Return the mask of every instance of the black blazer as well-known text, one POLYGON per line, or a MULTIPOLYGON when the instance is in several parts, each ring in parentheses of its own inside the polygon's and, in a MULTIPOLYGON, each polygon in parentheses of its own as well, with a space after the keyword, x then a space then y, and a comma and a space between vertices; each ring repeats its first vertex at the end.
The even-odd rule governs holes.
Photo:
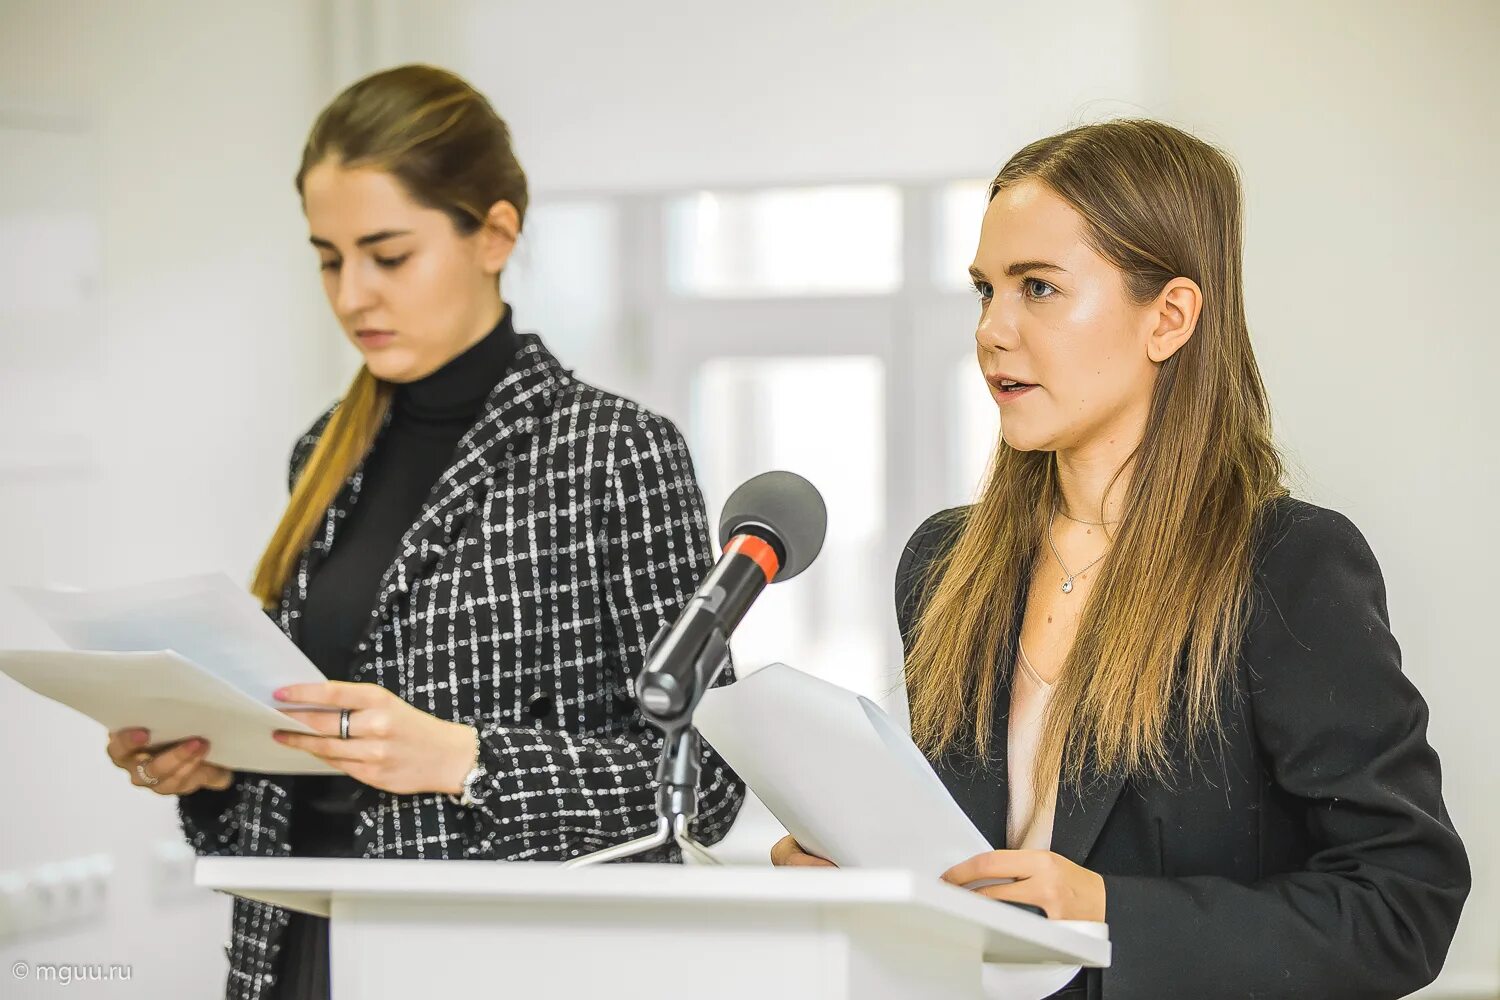
MULTIPOLYGON (((671 421, 573 378, 532 334, 522 334, 518 358, 458 447, 386 572, 349 680, 380 684, 427 713, 477 726, 490 793, 478 807, 461 807, 439 793, 397 794, 371 789, 355 820, 354 848, 361 857, 558 861, 654 831, 660 734, 646 724, 635 704, 632 685, 648 644, 664 621, 672 620, 714 560, 703 503, 686 444, 671 421)), ((240 773, 225 792, 201 791, 178 799, 183 830, 199 854, 282 856, 289 854, 290 783, 278 776, 240 773)), ((235 1000, 255 1000, 268 992, 288 913, 282 908, 235 898, 227 994, 235 1000)), ((295 641, 311 568, 332 548, 341 519, 358 499, 362 476, 356 471, 334 502, 288 585, 274 618, 295 641)), ((743 799, 743 785, 721 757, 704 745, 698 838, 712 844, 727 832, 743 799)), ((332 410, 293 447, 290 480, 296 479, 332 410)), ((651 859, 676 858, 675 847, 651 859)))
MULTIPOLYGON (((1095 774, 1080 793, 1061 783, 1051 850, 1104 876, 1114 960, 1102 977, 1104 1000, 1204 1000, 1208 998, 1397 998, 1429 983, 1440 970, 1471 883, 1468 860, 1441 799, 1439 761, 1426 739, 1427 705, 1401 671, 1399 648, 1389 629, 1383 580, 1375 558, 1356 526, 1338 513, 1285 497, 1267 507, 1257 547, 1251 613, 1234 676, 1236 697, 1224 699, 1224 746, 1191 766, 1179 747, 1176 785, 1095 774)), ((991 760, 980 764, 951 753, 934 762, 946 787, 993 845, 1004 847, 1008 798, 1006 754, 1009 666, 1001 663, 991 760)), ((930 517, 913 535, 900 562, 896 584, 897 618, 908 652, 925 569, 954 540, 966 507, 930 517)))

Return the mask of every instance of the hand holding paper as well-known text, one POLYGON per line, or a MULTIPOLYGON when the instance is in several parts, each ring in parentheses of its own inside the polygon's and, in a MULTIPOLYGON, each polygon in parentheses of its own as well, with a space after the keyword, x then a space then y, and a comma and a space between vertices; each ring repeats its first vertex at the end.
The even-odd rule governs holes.
POLYGON ((151 744, 149 731, 133 728, 111 731, 107 752, 111 760, 130 775, 132 783, 149 789, 159 795, 186 795, 203 789, 222 790, 229 788, 233 780, 234 772, 206 762, 208 747, 206 741, 195 738, 171 744, 151 744))
POLYGON ((280 744, 306 751, 367 785, 398 794, 435 792, 461 794, 465 778, 478 759, 478 733, 473 726, 442 719, 417 708, 378 684, 331 681, 320 684, 294 685, 274 693, 279 700, 324 705, 335 710, 287 710, 289 723, 301 723, 317 732, 316 736, 297 731, 279 731, 274 734, 280 744), (341 708, 349 712, 348 737, 340 737, 338 712, 341 708))

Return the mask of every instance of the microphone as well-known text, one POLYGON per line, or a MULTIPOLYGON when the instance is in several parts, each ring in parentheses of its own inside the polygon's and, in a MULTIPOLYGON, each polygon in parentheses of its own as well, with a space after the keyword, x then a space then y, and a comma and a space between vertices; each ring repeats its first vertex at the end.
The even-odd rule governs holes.
POLYGON ((827 521, 826 505, 817 489, 806 479, 788 471, 771 471, 747 480, 727 499, 720 519, 719 536, 723 542, 723 553, 676 620, 653 639, 636 683, 636 699, 646 719, 667 733, 686 725, 703 694, 710 688, 728 658, 728 638, 765 586, 797 576, 815 560, 825 540, 827 521))
POLYGON ((673 843, 702 862, 718 863, 711 853, 692 836, 691 827, 697 815, 702 743, 691 722, 694 709, 728 662, 728 637, 767 584, 795 577, 811 564, 823 546, 827 523, 826 508, 818 491, 804 477, 778 470, 759 475, 739 486, 726 503, 719 523, 724 552, 675 621, 662 627, 648 648, 642 669, 636 680, 636 700, 645 718, 664 733, 663 753, 657 771, 657 827, 654 834, 563 862, 569 868, 623 859, 673 843))

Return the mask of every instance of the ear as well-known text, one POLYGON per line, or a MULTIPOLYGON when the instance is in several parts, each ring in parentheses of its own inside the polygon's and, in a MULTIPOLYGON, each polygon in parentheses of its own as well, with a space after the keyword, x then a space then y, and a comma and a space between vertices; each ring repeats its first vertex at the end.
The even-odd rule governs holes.
POLYGON ((1148 336, 1147 353, 1152 362, 1161 364, 1173 356, 1193 335, 1200 315, 1203 297, 1200 287, 1188 277, 1177 277, 1168 282, 1150 308, 1149 315, 1156 321, 1148 336))
POLYGON ((479 263, 487 273, 498 275, 504 268, 514 249, 520 233, 521 226, 519 213, 512 203, 502 200, 491 205, 484 222, 477 234, 479 238, 479 263))

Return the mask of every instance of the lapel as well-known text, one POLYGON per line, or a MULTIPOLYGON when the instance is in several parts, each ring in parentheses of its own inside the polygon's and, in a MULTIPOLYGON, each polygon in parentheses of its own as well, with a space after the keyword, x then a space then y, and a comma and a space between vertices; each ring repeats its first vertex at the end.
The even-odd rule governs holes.
MULTIPOLYGON (((520 334, 521 346, 508 374, 491 391, 476 423, 460 439, 448 467, 433 486, 418 515, 401 540, 395 557, 382 573, 370 625, 360 644, 365 649, 395 605, 458 538, 493 481, 494 471, 539 425, 550 409, 560 380, 568 375, 535 334, 520 334)), ((335 541, 337 527, 358 500, 363 474, 363 462, 330 507, 323 527, 304 555, 295 586, 290 588, 288 621, 294 641, 307 581, 335 541)), ((350 681, 366 680, 374 665, 370 657, 358 656, 351 668, 350 681)))
POLYGON ((955 751, 944 755, 938 768, 940 776, 955 801, 970 819, 992 848, 1003 849, 1006 843, 1009 792, 1008 771, 1008 750, 1004 736, 1008 729, 1009 677, 1003 677, 999 685, 1002 691, 997 691, 991 747, 985 756, 955 751))
MULTIPOLYGON (((994 849, 1004 849, 1007 841, 1009 795, 1008 758, 1009 713, 1014 664, 1006 662, 1005 652, 1001 650, 996 659, 996 681, 988 750, 984 756, 956 751, 944 756, 939 772, 952 796, 994 849)), ((1025 608, 1020 606, 1011 627, 1011 648, 1018 641, 1025 608)))
POLYGON ((1070 782, 1059 782, 1051 846, 1052 851, 1080 865, 1084 865, 1123 787, 1124 777, 1118 770, 1113 774, 1101 777, 1093 768, 1093 758, 1091 754, 1086 760, 1083 788, 1074 788, 1070 782))

